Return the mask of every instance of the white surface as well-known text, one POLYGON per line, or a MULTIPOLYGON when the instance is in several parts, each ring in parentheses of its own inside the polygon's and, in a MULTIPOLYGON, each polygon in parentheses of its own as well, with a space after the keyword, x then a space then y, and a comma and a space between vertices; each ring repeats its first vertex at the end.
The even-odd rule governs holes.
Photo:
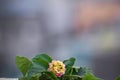
POLYGON ((19 80, 16 78, 0 78, 0 80, 19 80))

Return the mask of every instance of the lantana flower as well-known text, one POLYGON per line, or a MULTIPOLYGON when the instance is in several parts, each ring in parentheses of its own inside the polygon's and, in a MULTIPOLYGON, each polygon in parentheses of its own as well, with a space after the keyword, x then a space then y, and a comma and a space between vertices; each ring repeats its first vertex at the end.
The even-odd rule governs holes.
POLYGON ((49 66, 48 71, 50 71, 54 73, 57 77, 61 77, 65 72, 66 69, 64 64, 62 64, 64 63, 58 60, 55 61, 54 59, 50 64, 49 62, 49 66))

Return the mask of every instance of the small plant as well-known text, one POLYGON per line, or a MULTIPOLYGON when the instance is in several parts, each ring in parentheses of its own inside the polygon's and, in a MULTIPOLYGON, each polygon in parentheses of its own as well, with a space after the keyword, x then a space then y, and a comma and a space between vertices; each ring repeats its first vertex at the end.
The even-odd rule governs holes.
MULTIPOLYGON (((49 55, 45 54, 38 54, 40 55, 36 55, 33 59, 32 57, 32 60, 27 59, 29 58, 18 56, 16 56, 16 64, 18 68, 21 72, 23 76, 20 78, 18 79, 21 80, 102 80, 102 79, 95 77, 94 74, 91 73, 89 69, 81 67, 76 67, 74 66, 75 60, 76 59, 72 57, 72 58, 62 61, 64 62, 57 60, 53 60, 49 55)), ((119 80, 119 78, 116 79, 119 80)))

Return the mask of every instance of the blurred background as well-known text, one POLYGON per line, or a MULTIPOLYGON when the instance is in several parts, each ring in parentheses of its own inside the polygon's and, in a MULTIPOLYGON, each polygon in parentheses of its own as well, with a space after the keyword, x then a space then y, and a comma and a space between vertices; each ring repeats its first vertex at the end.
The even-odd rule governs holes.
POLYGON ((74 65, 85 67, 89 67, 92 69, 96 76, 100 77, 106 80, 114 80, 115 76, 116 76, 120 75, 120 34, 120 0, 0 0, 0 77, 17 77, 21 75, 17 68, 16 69, 15 60, 15 56, 18 55, 25 56, 29 58, 31 58, 40 53, 43 52, 47 53, 55 59, 59 59, 62 60, 67 59, 70 57, 75 57, 76 59, 76 64, 74 65))

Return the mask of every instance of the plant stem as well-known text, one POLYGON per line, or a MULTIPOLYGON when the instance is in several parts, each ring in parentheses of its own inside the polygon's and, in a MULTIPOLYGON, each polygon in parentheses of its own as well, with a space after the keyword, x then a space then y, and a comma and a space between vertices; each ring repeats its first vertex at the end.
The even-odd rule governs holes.
POLYGON ((76 75, 64 75, 62 79, 63 80, 67 80, 65 79, 70 78, 70 80, 73 80, 73 78, 77 78, 82 79, 82 76, 76 75))

